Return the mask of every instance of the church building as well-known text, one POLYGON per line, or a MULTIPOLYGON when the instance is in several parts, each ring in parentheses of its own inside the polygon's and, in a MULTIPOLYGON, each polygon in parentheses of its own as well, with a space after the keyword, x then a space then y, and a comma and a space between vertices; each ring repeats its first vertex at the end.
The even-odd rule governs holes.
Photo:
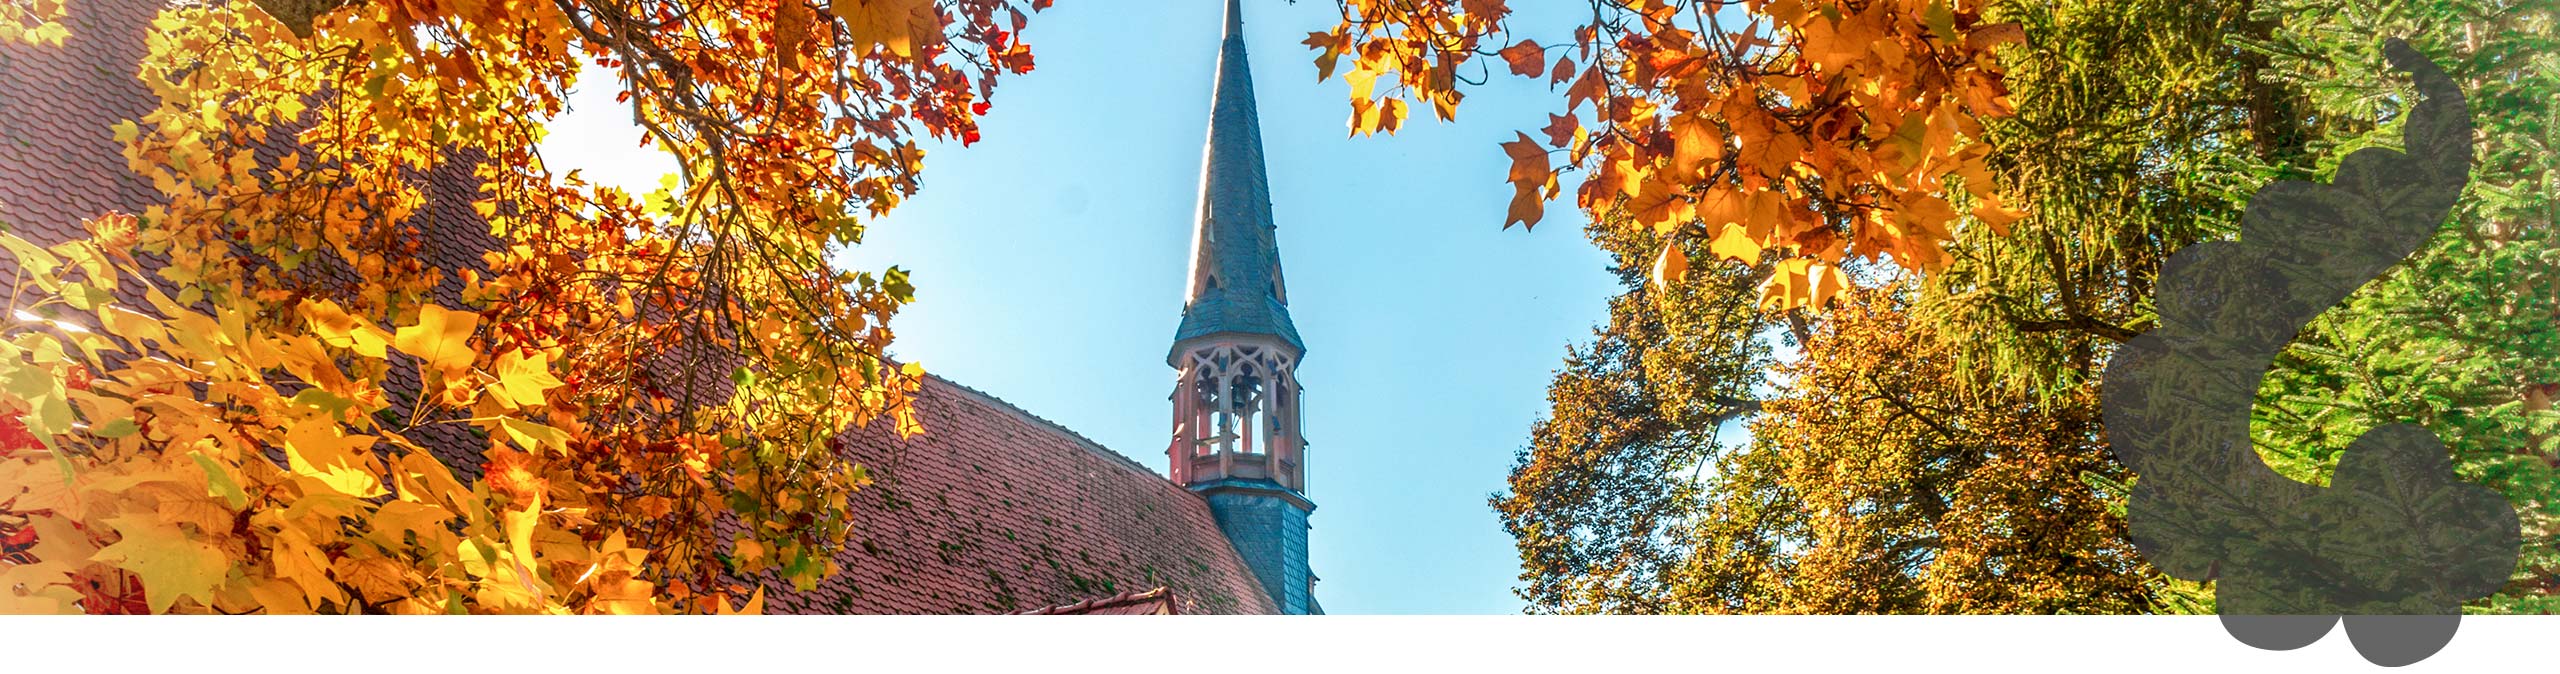
MULTIPOLYGON (((869 469, 876 482, 854 495, 854 534, 836 558, 841 570, 807 591, 767 578, 767 610, 787 613, 1321 614, 1307 552, 1312 502, 1306 497, 1308 444, 1300 434, 1301 391, 1294 371, 1306 348, 1290 318, 1238 2, 1228 0, 1211 106, 1185 303, 1166 356, 1171 375, 1166 475, 986 393, 937 377, 927 379, 915 403, 927 434, 901 441, 883 424, 846 433, 843 452, 869 469)), ((134 76, 145 33, 162 0, 86 0, 69 5, 71 37, 60 47, 0 46, 0 197, 13 232, 47 246, 82 234, 81 219, 112 210, 139 212, 160 199, 151 186, 127 169, 108 126, 152 109, 150 94, 134 76)), ((430 206, 417 217, 434 264, 451 269, 475 266, 493 240, 469 206, 476 186, 461 169, 426 177, 430 206)), ((438 450, 449 465, 477 466, 476 450, 438 450)))

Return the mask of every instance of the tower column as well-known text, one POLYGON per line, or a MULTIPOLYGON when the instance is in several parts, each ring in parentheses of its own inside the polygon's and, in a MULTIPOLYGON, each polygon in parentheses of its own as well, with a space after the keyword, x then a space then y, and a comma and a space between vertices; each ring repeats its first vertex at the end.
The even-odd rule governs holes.
POLYGON ((1307 555, 1308 519, 1315 506, 1305 495, 1304 439, 1299 431, 1303 408, 1295 370, 1306 350, 1289 315, 1238 0, 1227 0, 1225 27, 1212 99, 1188 284, 1181 321, 1166 362, 1178 371, 1173 394, 1174 422, 1167 452, 1172 481, 1204 497, 1225 535, 1279 607, 1287 613, 1317 613, 1307 555))

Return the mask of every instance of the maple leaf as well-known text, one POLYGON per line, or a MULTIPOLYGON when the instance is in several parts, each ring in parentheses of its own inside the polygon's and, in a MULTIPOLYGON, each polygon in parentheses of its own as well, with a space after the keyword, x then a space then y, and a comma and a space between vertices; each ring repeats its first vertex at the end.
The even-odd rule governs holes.
POLYGON ((44 561, 30 564, 0 564, 0 615, 67 614, 80 612, 80 595, 72 587, 71 565, 59 562, 44 561))
POLYGON ((547 354, 528 357, 517 351, 508 351, 500 356, 497 364, 498 386, 503 398, 515 406, 526 407, 541 405, 545 403, 544 392, 565 385, 550 373, 547 354))
POLYGON ((1524 133, 1517 133, 1517 140, 1500 144, 1512 161, 1509 180, 1515 186, 1515 195, 1510 205, 1504 225, 1506 229, 1513 223, 1520 223, 1526 228, 1532 228, 1542 219, 1546 194, 1553 184, 1554 179, 1547 150, 1524 133))
POLYGON ((931 0, 830 0, 830 11, 842 19, 854 47, 859 51, 868 52, 876 48, 884 48, 901 58, 914 58, 919 46, 939 41, 942 35, 942 25, 931 0))
POLYGON ((364 452, 374 444, 375 437, 359 435, 342 435, 336 424, 314 421, 295 424, 287 433, 285 447, 289 470, 298 475, 309 477, 340 493, 360 498, 370 498, 387 493, 369 467, 372 459, 364 452))
POLYGON ((724 603, 717 608, 718 615, 761 615, 764 611, 764 589, 759 585, 746 603, 734 609, 731 608, 724 603))
MULTIPOLYGON (((360 552, 340 559, 332 566, 336 578, 346 586, 355 590, 366 602, 387 603, 412 594, 413 590, 411 581, 404 566, 394 561, 370 552, 360 552)), ((366 551, 361 546, 357 551, 366 551)))
POLYGON ((1606 84, 1599 69, 1595 66, 1586 70, 1567 91, 1567 112, 1576 111, 1583 101, 1602 101, 1607 97, 1606 84))
POLYGON ((1578 147, 1577 139, 1583 137, 1583 129, 1575 116, 1550 114, 1550 124, 1542 130, 1548 135, 1550 146, 1558 148, 1569 148, 1578 147))
POLYGON ((467 343, 476 330, 480 316, 474 312, 450 310, 433 304, 421 307, 418 324, 399 328, 394 335, 393 345, 403 352, 420 358, 427 368, 442 372, 449 378, 470 369, 478 354, 467 343))
POLYGON ((226 581, 232 565, 231 559, 215 546, 196 539, 176 526, 147 515, 124 515, 103 520, 121 536, 118 542, 98 551, 92 559, 117 565, 140 578, 150 611, 164 614, 180 597, 191 597, 210 603, 215 589, 226 581))
POLYGON ((1667 242, 1661 247, 1651 268, 1650 279, 1658 290, 1666 290, 1688 272, 1688 261, 1685 253, 1677 243, 1667 242))
POLYGON ((1788 167, 1802 156, 1805 146, 1802 137, 1754 104, 1743 103, 1744 99, 1735 97, 1727 107, 1727 118, 1733 126, 1738 155, 1744 164, 1756 170, 1761 176, 1772 179, 1784 177, 1788 167))
POLYGON ((544 449, 566 452, 569 436, 566 432, 547 425, 512 417, 500 417, 497 422, 510 439, 531 452, 538 453, 544 449))
POLYGON ((1979 198, 1979 202, 1971 212, 1979 221, 1991 227, 1995 233, 2005 236, 2009 234, 2011 225, 2028 215, 2023 211, 2005 206, 1996 195, 1986 194, 1979 198))
POLYGON ((1544 49, 1533 40, 1523 40, 1518 43, 1502 49, 1498 52, 1499 56, 1509 64, 1512 73, 1521 76, 1535 78, 1545 73, 1544 49))
POLYGON ((1724 149, 1721 135, 1713 122, 1698 115, 1678 115, 1670 119, 1668 128, 1674 147, 1670 169, 1678 179, 1693 180, 1699 176, 1708 162, 1720 158, 1724 149))
POLYGON ((344 348, 351 348, 360 354, 374 358, 386 357, 385 348, 391 338, 390 334, 350 314, 338 303, 326 300, 309 300, 302 305, 303 312, 313 331, 329 344, 344 348))
POLYGON ((596 581, 594 597, 590 605, 592 610, 610 615, 649 615, 658 613, 654 600, 655 586, 649 582, 629 579, 626 573, 612 581, 596 581))
POLYGON ((1745 223, 1751 219, 1752 200, 1749 193, 1727 186, 1720 185, 1709 189, 1699 198, 1696 213, 1697 219, 1711 231, 1722 231, 1728 227, 1745 223))
POLYGON ((1757 263, 1764 248, 1748 234, 1746 227, 1729 225, 1721 228, 1719 232, 1710 242, 1710 251, 1720 257, 1747 263, 1757 263))

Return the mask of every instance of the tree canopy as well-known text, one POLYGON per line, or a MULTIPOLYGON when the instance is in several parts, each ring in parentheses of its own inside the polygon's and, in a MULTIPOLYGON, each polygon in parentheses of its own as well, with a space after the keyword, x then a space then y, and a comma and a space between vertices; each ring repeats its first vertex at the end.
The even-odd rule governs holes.
POLYGON ((2553 387, 2551 171, 2554 10, 2545 4, 2488 0, 2386 0, 2349 7, 2282 0, 2103 3, 1816 0, 1592 2, 1589 24, 1523 25, 1500 2, 1342 2, 1343 26, 1310 38, 1323 77, 1348 55, 1354 133, 1396 130, 1404 96, 1450 117, 1473 72, 1549 78, 1563 110, 1542 140, 1526 133, 1508 144, 1516 221, 1534 222, 1561 169, 1582 171, 1578 202, 1627 285, 1592 344, 1571 351, 1497 507, 1523 554, 1522 596, 1536 612, 2105 612, 2210 610, 2206 588, 2158 575, 2125 542, 2122 498, 2138 477, 2113 457, 2095 404, 2101 371, 2117 345, 2151 328, 2160 264, 2186 244, 2234 237, 2246 196, 2273 179, 2324 180, 2350 150, 2393 144, 2411 89, 2381 62, 2382 40, 2404 36, 2462 81, 2482 131, 2471 193, 2437 241, 2304 331, 2262 389, 2255 436, 2260 454, 2289 476, 2318 483, 2350 442, 2382 422, 2419 422, 2453 446, 2459 474, 2508 494, 2526 521, 2527 553, 2507 591, 2473 605, 2479 611, 2543 611, 2555 586, 2552 548, 2553 387))
MULTIPOLYGON (((878 420, 917 432, 907 399, 922 371, 886 360, 890 319, 913 295, 906 273, 842 270, 829 257, 918 188, 924 137, 974 141, 998 79, 1034 67, 1020 33, 1046 0, 514 0, 354 3, 326 0, 171 4, 152 24, 137 75, 158 103, 145 117, 111 123, 129 161, 164 199, 137 213, 96 213, 87 237, 47 248, 0 234, 22 271, 0 341, 0 526, 10 558, 0 569, 0 612, 723 612, 759 606, 759 577, 808 584, 828 573, 849 526, 843 501, 869 478, 835 451, 837 433, 878 420), (535 145, 572 86, 616 86, 644 134, 631 140, 672 154, 678 170, 657 193, 637 195, 553 171, 535 145), (421 246, 486 242, 467 264, 441 264, 421 246), (457 176, 475 192, 462 198, 429 189, 438 176, 457 176), (458 206, 476 219, 428 217, 458 206)), ((0 2, 0 39, 59 44, 61 2, 0 2)))

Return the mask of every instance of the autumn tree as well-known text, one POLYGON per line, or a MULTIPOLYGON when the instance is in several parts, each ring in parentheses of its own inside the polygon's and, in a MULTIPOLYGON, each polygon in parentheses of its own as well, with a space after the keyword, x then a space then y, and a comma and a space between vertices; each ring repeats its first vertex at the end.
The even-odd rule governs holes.
POLYGON ((1996 49, 2022 37, 2017 24, 1986 20, 1982 2, 1954 0, 1682 0, 1590 3, 1590 22, 1575 26, 1517 26, 1503 0, 1340 0, 1342 23, 1307 37, 1321 77, 1340 72, 1350 92, 1352 134, 1397 130, 1415 105, 1450 120, 1464 97, 1462 84, 1493 72, 1543 80, 1562 90, 1561 108, 1535 137, 1524 131, 1504 145, 1515 193, 1505 225, 1535 226, 1568 172, 1581 174, 1574 203, 1597 216, 1623 207, 1624 217, 1604 220, 1665 235, 1652 260, 1656 278, 1677 278, 1689 267, 1684 240, 1706 240, 1714 256, 1750 264, 1773 259, 1776 269, 1760 286, 1763 302, 1783 309, 1818 305, 1848 285, 1842 267, 1854 258, 1932 269, 1945 264, 1944 246, 1964 219, 1978 219, 2000 229, 2019 215, 2000 198, 1989 172, 1983 122, 2013 112, 1996 49))
MULTIPOLYGON (((1515 470, 1505 521, 1530 522, 1695 479, 1685 512, 1655 517, 1690 521, 1686 535, 1648 538, 1682 561, 1611 603, 1540 590, 1618 582, 1586 570, 1538 562, 1545 539, 1521 536, 1531 610, 1828 611, 2194 611, 2210 607, 2202 588, 2161 577, 2128 553, 2122 537, 2122 494, 2134 477, 2113 459, 2097 421, 2096 378, 2113 346, 2149 328, 2155 272, 2168 255, 2189 242, 2231 236, 2245 195, 2267 179, 2311 177, 2329 151, 2303 79, 2278 76, 2281 62, 2260 48, 2289 17, 2242 2, 2140 2, 2132 3, 1999 3, 1983 8, 1977 21, 2022 29, 2023 43, 1996 51, 2015 114, 1983 120, 1981 137, 1996 194, 2022 211, 2014 220, 1970 218, 1950 232, 1941 264, 1874 264, 1846 277, 1874 287, 1833 312, 1797 312, 1769 337, 1802 346, 1759 400, 1749 445, 1704 452, 1704 461, 1610 483, 1648 485, 1637 491, 1554 498, 1534 486, 1587 479, 1555 474, 1619 465, 1588 449, 1575 463, 1550 459, 1548 429, 1567 418, 1580 425, 1622 424, 1611 396, 1564 395, 1515 470)), ((1634 351, 1673 343, 1614 318, 1601 341, 1627 340, 1634 351)), ((1573 360, 1552 393, 1563 394, 1586 367, 1573 360)), ((1604 537, 1577 543, 1591 550, 1632 543, 1604 537)), ((1680 285, 1713 290, 1723 281, 1693 278, 1680 285)), ((1618 444, 1603 449, 1646 456, 1650 449, 1618 444)))
POLYGON ((1780 369, 1789 384, 1752 425, 1753 446, 1717 462, 1701 488, 1707 493, 1691 544, 1702 553, 1671 595, 1683 610, 1797 613, 1981 613, 2138 612, 2155 608, 2152 573, 2126 541, 2122 513, 2110 511, 2111 485, 2128 477, 2108 455, 2099 433, 2095 383, 2042 392, 2012 386, 1958 387, 1949 336, 1935 334, 1906 319, 1907 285, 1890 284, 1874 290, 1853 290, 1805 347, 1808 356, 1780 369))
MULTIPOLYGON (((1648 284, 1646 266, 1662 238, 1645 227, 1594 226, 1587 233, 1619 263, 1613 268, 1627 292, 1610 300, 1609 324, 1597 329, 1591 344, 1574 348, 1548 390, 1551 412, 1532 429, 1530 446, 1520 450, 1507 493, 1494 496, 1493 505, 1517 542, 1524 566, 1519 592, 1537 612, 1606 613, 1673 613, 1675 588, 1693 576, 1694 548, 1686 541, 1701 501, 1697 469, 1736 447, 1720 446, 1719 434, 1738 427, 1759 408, 1768 369, 1775 363, 1777 317, 1758 308, 1756 287, 1769 271, 1768 266, 1718 265, 1701 268, 1691 281, 1666 285, 1648 284)), ((1703 250, 1704 242, 1693 240, 1680 245, 1703 250)))
MULTIPOLYGON (((757 577, 807 584, 828 573, 849 526, 843 502, 867 477, 834 451, 837 433, 876 420, 916 432, 906 399, 921 372, 886 361, 890 319, 913 295, 904 273, 842 270, 829 257, 918 188, 922 137, 974 140, 998 78, 1033 67, 1018 33, 1045 0, 513 0, 353 3, 328 0, 169 4, 153 24, 138 74, 159 106, 115 128, 128 160, 165 198, 138 213, 98 213, 87 237, 47 248, 0 235, 21 270, 0 348, 0 536, 0 610, 118 612, 709 612, 756 605, 757 577), (672 154, 678 170, 663 191, 639 196, 556 172, 534 148, 571 86, 616 86, 644 134, 631 140, 672 154), (471 264, 439 265, 421 246, 459 243, 487 251, 471 264), (462 180, 467 197, 427 189, 441 179, 462 180), (461 222, 422 215, 440 207, 477 214, 461 222)), ((59 2, 0 3, 3 37, 50 43, 59 2)))

